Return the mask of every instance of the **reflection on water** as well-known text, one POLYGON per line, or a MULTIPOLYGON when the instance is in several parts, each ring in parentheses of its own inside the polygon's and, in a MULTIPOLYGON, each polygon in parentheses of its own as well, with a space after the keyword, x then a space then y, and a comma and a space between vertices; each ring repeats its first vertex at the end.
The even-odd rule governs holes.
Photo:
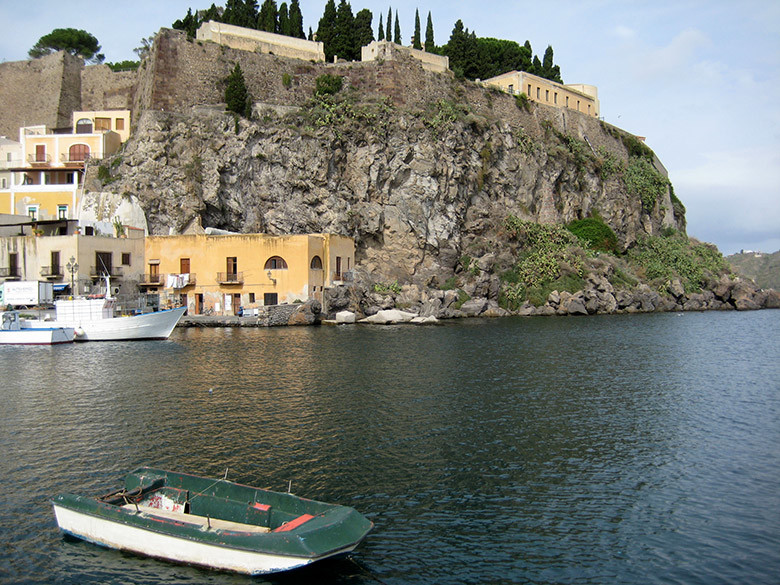
POLYGON ((473 320, 429 328, 360 326, 268 329, 178 329, 167 342, 96 343, 50 348, 0 348, 4 400, 0 422, 0 523, 5 527, 0 556, 0 583, 161 583, 246 582, 244 578, 138 558, 62 538, 56 531, 48 499, 60 491, 101 492, 118 484, 125 472, 143 464, 220 477, 227 467, 232 480, 285 491, 290 481, 295 494, 355 506, 377 525, 356 556, 359 564, 339 560, 269 580, 276 583, 562 583, 770 583, 780 571, 780 457, 776 448, 780 439, 780 311, 746 314, 670 314, 594 318, 473 320))

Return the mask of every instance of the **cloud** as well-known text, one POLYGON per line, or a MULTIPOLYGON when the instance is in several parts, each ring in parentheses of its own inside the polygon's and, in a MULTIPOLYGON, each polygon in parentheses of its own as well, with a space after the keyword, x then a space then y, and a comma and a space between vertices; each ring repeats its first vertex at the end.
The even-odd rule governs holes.
POLYGON ((613 31, 614 35, 621 39, 627 40, 631 40, 637 37, 636 32, 632 29, 626 26, 622 25, 617 25, 613 31))

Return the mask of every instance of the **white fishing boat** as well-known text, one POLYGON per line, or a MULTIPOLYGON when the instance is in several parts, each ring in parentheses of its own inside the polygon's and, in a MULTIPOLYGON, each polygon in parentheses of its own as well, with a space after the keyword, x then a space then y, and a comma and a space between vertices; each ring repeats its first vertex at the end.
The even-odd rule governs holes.
POLYGON ((23 344, 48 345, 66 343, 71 343, 74 341, 75 331, 73 328, 65 327, 44 327, 33 329, 29 329, 21 327, 21 320, 17 311, 5 311, 0 314, 0 344, 23 344))
POLYGON ((186 310, 186 307, 140 314, 124 316, 116 314, 116 299, 110 296, 110 281, 106 278, 106 294, 93 298, 80 298, 60 300, 55 301, 55 320, 22 320, 21 328, 33 329, 55 327, 69 327, 75 329, 76 341, 106 341, 156 339, 167 339, 186 310))

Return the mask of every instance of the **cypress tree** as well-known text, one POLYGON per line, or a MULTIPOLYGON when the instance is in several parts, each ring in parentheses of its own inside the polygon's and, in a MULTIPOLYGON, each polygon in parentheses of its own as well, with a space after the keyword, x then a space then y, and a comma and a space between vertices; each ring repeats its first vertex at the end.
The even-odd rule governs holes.
POLYGON ((433 52, 435 47, 434 36, 434 32, 431 14, 430 10, 427 19, 426 33, 425 42, 425 50, 428 52, 433 52))
POLYGON ((386 22, 386 27, 385 32, 386 40, 390 41, 394 40, 392 38, 391 30, 392 20, 392 8, 389 8, 388 15, 386 22))
POLYGON ((262 5, 258 16, 257 17, 257 29, 268 32, 274 33, 278 33, 278 12, 275 0, 265 0, 262 5))
POLYGON ((332 62, 334 53, 331 45, 335 37, 335 30, 337 18, 337 10, 334 0, 328 0, 325 6, 323 15, 319 22, 316 34, 317 42, 324 42, 324 49, 327 62, 332 62))
POLYGON ((207 11, 203 12, 201 23, 203 22, 214 21, 221 22, 221 16, 219 10, 213 2, 207 11))
POLYGON ((303 39, 305 36, 303 25, 303 18, 299 3, 299 0, 292 0, 289 9, 289 18, 290 36, 303 39))
POLYGON ((244 79, 243 73, 239 63, 237 63, 228 78, 225 93, 225 101, 227 106, 227 110, 248 118, 251 111, 251 101, 244 79))
POLYGON ((394 40, 393 38, 394 43, 401 45, 402 44, 401 35, 401 31, 398 14, 398 10, 396 10, 396 13, 394 27, 394 40))
POLYGON ((287 3, 283 2, 279 7, 278 18, 278 33, 287 36, 291 36, 290 23, 287 3))
POLYGON ((355 15, 355 22, 356 52, 355 57, 356 61, 360 58, 361 48, 371 43, 374 39, 372 25, 373 15, 369 9, 362 9, 355 15))
POLYGON ((385 39, 385 35, 383 25, 383 16, 380 12, 380 17, 379 24, 377 40, 381 41, 385 39))
POLYGON ((421 36, 421 27, 420 23, 419 10, 416 8, 415 15, 414 33, 412 41, 412 47, 419 50, 422 49, 421 36))
POLYGON ((360 49, 356 49, 355 20, 350 4, 345 0, 340 0, 337 12, 333 38, 331 42, 331 51, 334 55, 346 60, 354 60, 360 49))

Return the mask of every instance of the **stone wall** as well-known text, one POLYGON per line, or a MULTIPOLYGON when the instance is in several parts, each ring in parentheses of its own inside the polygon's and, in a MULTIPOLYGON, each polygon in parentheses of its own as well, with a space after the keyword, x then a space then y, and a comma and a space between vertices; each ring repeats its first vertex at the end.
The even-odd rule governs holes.
POLYGON ((136 71, 113 72, 106 64, 86 66, 81 73, 81 103, 80 110, 89 111, 128 109, 132 108, 133 96, 137 75, 136 71))
POLYGON ((325 61, 324 43, 311 41, 222 23, 213 21, 209 21, 201 25, 197 32, 196 38, 200 41, 210 41, 233 48, 251 52, 256 52, 316 62, 325 61))
POLYGON ((23 61, 0 63, 0 134, 18 140, 19 128, 23 126, 44 124, 51 128, 66 127, 70 124, 73 109, 78 109, 81 89, 80 71, 83 61, 62 51, 41 58, 23 61))
POLYGON ((429 71, 442 73, 449 70, 449 58, 424 51, 402 46, 389 41, 384 40, 382 41, 374 41, 361 48, 361 60, 364 62, 368 61, 389 60, 397 60, 400 55, 407 55, 418 61, 422 64, 423 68, 429 71))

